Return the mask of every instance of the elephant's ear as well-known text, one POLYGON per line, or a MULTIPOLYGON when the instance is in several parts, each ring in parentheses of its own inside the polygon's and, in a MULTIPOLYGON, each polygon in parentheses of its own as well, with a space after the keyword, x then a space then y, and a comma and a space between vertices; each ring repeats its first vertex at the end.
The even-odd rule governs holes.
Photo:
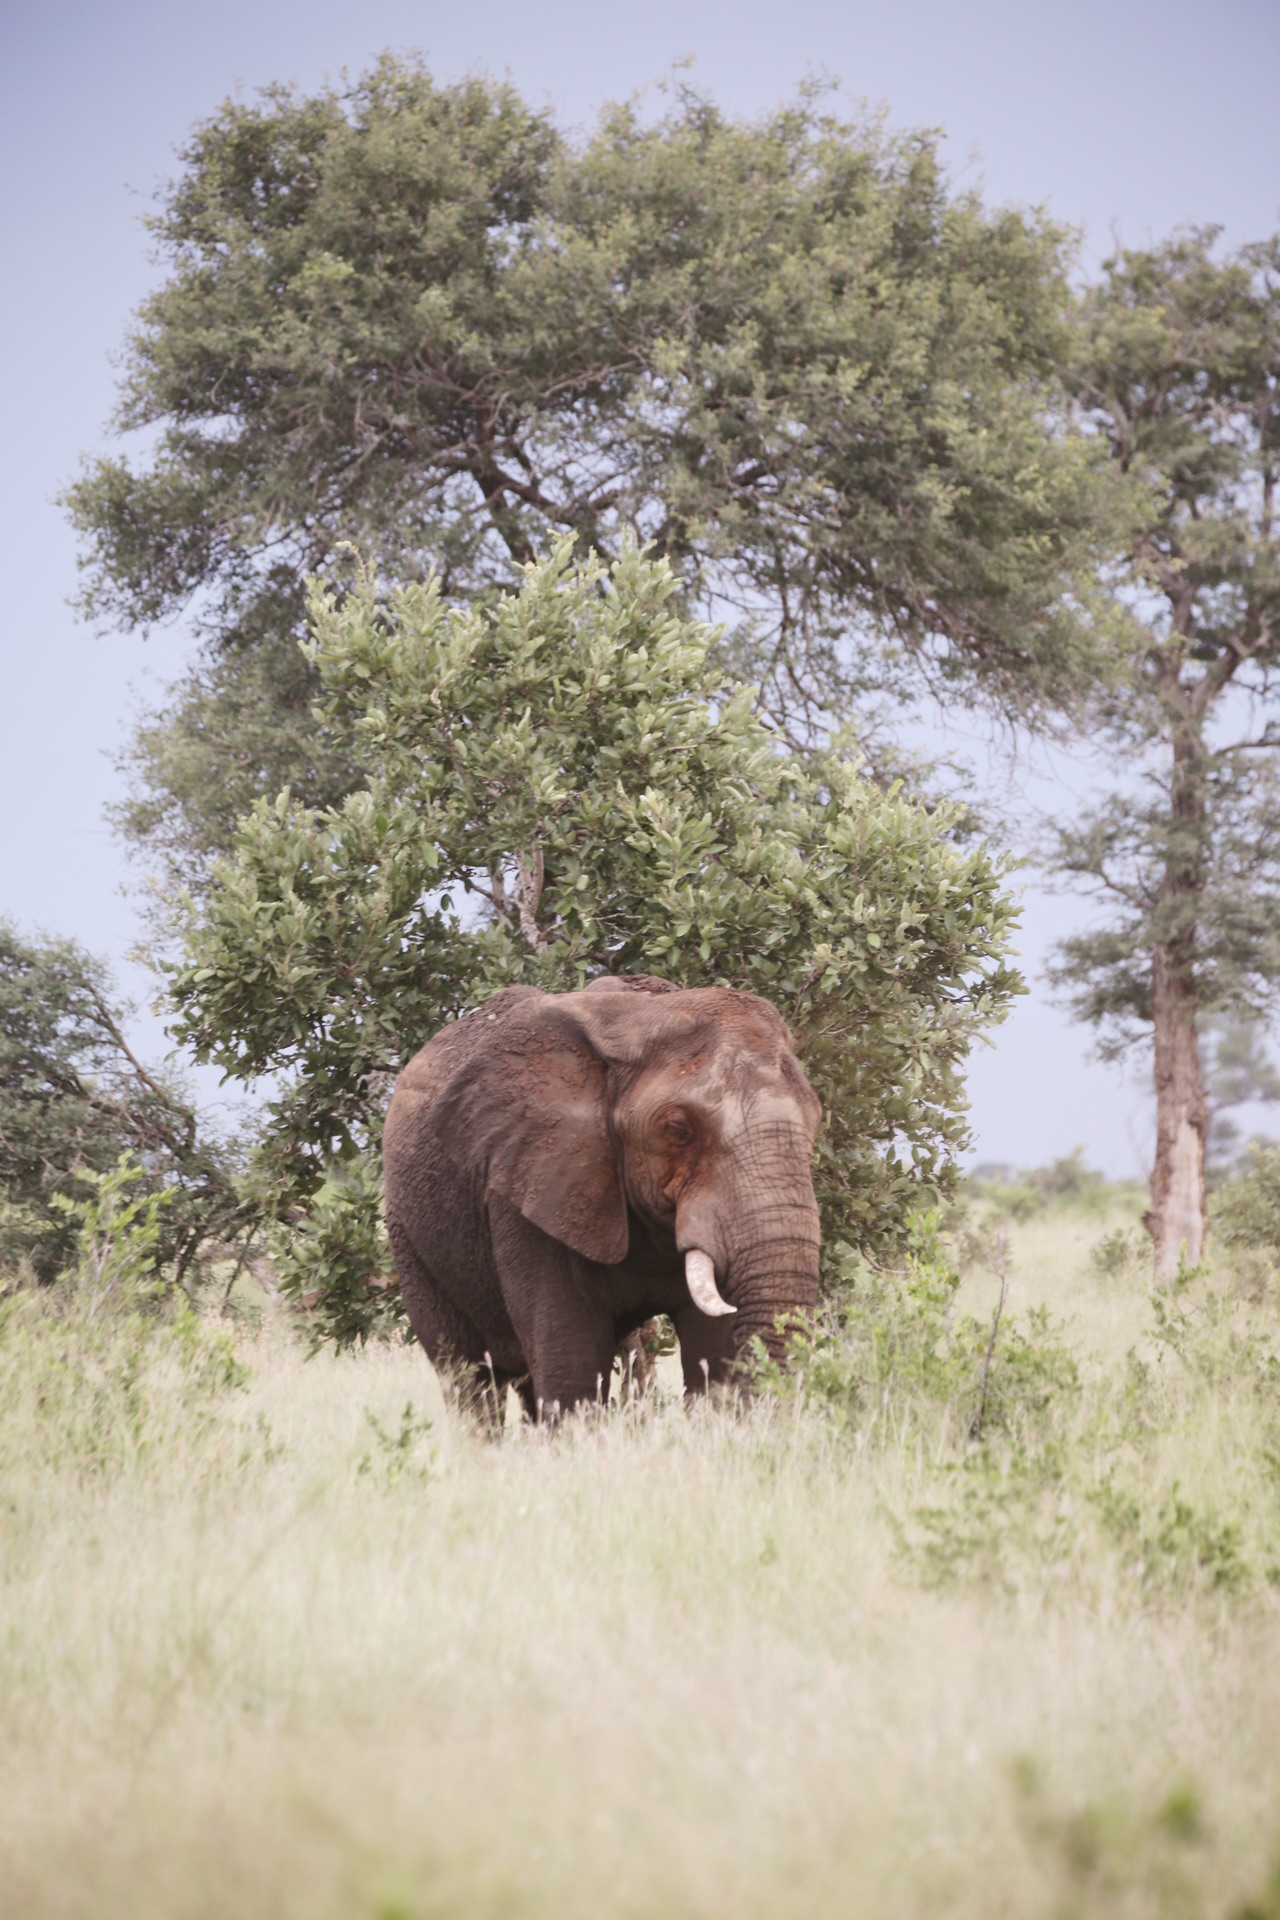
POLYGON ((530 1222, 586 1258, 607 1265, 621 1260, 628 1249, 629 1228, 618 1154, 609 1125, 608 1068, 581 1025, 557 1005, 557 996, 537 995, 505 1012, 491 1042, 482 1043, 445 1085, 435 1104, 432 1125, 452 1159, 484 1178, 486 1189, 500 1193, 530 1222))

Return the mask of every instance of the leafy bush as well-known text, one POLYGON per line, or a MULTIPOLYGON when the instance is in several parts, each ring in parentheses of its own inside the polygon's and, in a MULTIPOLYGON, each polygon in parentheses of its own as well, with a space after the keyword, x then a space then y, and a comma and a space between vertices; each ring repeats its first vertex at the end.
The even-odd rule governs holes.
POLYGON ((431 1481, 438 1469, 438 1451, 429 1441, 435 1425, 430 1417, 418 1413, 411 1399, 405 1405, 397 1427, 393 1432, 367 1408, 365 1418, 373 1436, 374 1448, 362 1454, 357 1466, 358 1477, 372 1479, 386 1488, 404 1482, 419 1486, 431 1481))
POLYGON ((114 1470, 175 1446, 198 1447, 223 1398, 248 1380, 227 1331, 199 1318, 181 1291, 159 1271, 163 1215, 172 1195, 145 1189, 143 1171, 125 1154, 109 1172, 80 1171, 81 1199, 57 1196, 74 1236, 71 1268, 55 1288, 10 1286, 0 1299, 0 1447, 14 1469, 41 1472, 65 1465, 84 1471, 114 1470))
POLYGON ((90 1190, 82 1199, 60 1194, 54 1196, 54 1206, 75 1226, 76 1240, 72 1280, 84 1298, 90 1320, 104 1304, 115 1299, 136 1308, 157 1301, 166 1290, 165 1280, 156 1273, 162 1232, 162 1216, 177 1196, 172 1188, 138 1191, 147 1174, 126 1151, 112 1170, 100 1173, 81 1168, 76 1176, 78 1184, 90 1190))
POLYGON ((1148 1236, 1136 1230, 1117 1227, 1101 1237, 1089 1250, 1089 1264, 1093 1271, 1104 1278, 1116 1279, 1138 1270, 1145 1260, 1150 1261, 1150 1242, 1148 1236))
POLYGON ((792 1330, 783 1367, 769 1362, 761 1348, 756 1357, 756 1377, 763 1388, 785 1399, 801 1398, 865 1444, 874 1436, 883 1445, 915 1427, 957 1440, 1001 1434, 1025 1438, 1055 1398, 1077 1391, 1078 1369, 1044 1311, 1032 1311, 1024 1328, 1003 1315, 1003 1301, 990 1323, 955 1308, 962 1277, 933 1212, 913 1217, 903 1269, 878 1271, 846 1245, 833 1250, 840 1280, 815 1319, 792 1330))
POLYGON ((967 1582, 1015 1590, 1023 1584, 1043 1580, 1044 1569, 1069 1565, 1078 1537, 1078 1520, 1071 1494, 1068 1463, 1061 1446, 1052 1443, 1028 1448, 984 1444, 945 1459, 924 1500, 917 1500, 898 1524, 902 1560, 928 1585, 937 1587, 967 1582))
MULTIPOLYGON (((655 972, 684 986, 729 985, 762 993, 781 1009, 827 1112, 816 1173, 827 1238, 885 1251, 899 1243, 908 1207, 954 1182, 953 1153, 966 1139, 960 1068, 974 1034, 1002 1016, 1020 983, 1003 961, 1014 911, 991 855, 953 843, 957 814, 878 789, 844 756, 800 757, 761 721, 749 689, 725 689, 711 662, 712 630, 683 617, 672 570, 630 549, 610 568, 560 545, 489 609, 447 608, 437 579, 382 599, 367 578, 343 597, 316 588, 309 653, 325 687, 326 711, 362 739, 367 783, 336 809, 307 809, 285 794, 252 810, 202 906, 187 905, 187 959, 173 979, 181 1035, 233 1075, 285 1074, 290 1088, 273 1110, 269 1175, 294 1207, 328 1185, 331 1166, 376 1149, 388 1086, 401 1063, 443 1023, 514 981, 564 991, 604 972, 655 972)), ((329 1328, 338 1339, 360 1334, 367 1316, 354 1310, 369 1244, 366 1225, 328 1282, 320 1255, 302 1254, 322 1294, 336 1288, 329 1328)), ((338 1214, 331 1210, 319 1232, 332 1249, 338 1214)))
POLYGON ((1143 1586, 1165 1589, 1199 1583, 1215 1591, 1238 1592, 1250 1583, 1251 1571, 1244 1553, 1241 1525, 1198 1508, 1184 1496, 1178 1483, 1154 1503, 1146 1506, 1133 1492, 1122 1489, 1109 1475, 1091 1496, 1107 1532, 1119 1543, 1143 1586))
MULTIPOLYGON (((1273 1313, 1243 1295, 1235 1281, 1195 1268, 1152 1290, 1147 1334, 1122 1367, 1084 1368, 1043 1308, 1015 1318, 1007 1312, 1008 1230, 998 1222, 983 1234, 970 1223, 948 1239, 936 1214, 915 1217, 906 1265, 897 1272, 877 1271, 847 1248, 841 1249, 841 1285, 811 1324, 792 1330, 786 1369, 757 1356, 759 1381, 779 1401, 802 1404, 844 1442, 915 1463, 890 1516, 904 1561, 928 1586, 975 1583, 1012 1591, 1087 1591, 1108 1580, 1151 1596, 1230 1600, 1280 1583, 1280 1333, 1273 1313), (985 1264, 1000 1282, 999 1303, 987 1321, 962 1311, 962 1265, 985 1264), (1233 1442, 1211 1471, 1195 1473, 1192 1437, 1215 1432, 1228 1418, 1233 1442)), ((1139 1235, 1100 1243, 1131 1258, 1139 1235)))
POLYGON ((296 1222, 279 1224, 272 1236, 272 1258, 283 1291, 307 1316, 317 1347, 329 1340, 341 1348, 373 1335, 408 1328, 399 1294, 391 1279, 392 1265, 382 1208, 381 1184, 377 1167, 358 1157, 334 1165, 296 1222))
POLYGON ((1280 1147, 1255 1142, 1248 1148, 1243 1168, 1223 1184, 1213 1199, 1211 1217, 1215 1234, 1228 1246, 1280 1255, 1280 1147))
MULTIPOLYGON (((1049 1792, 1044 1770, 1026 1754, 1019 1756, 1012 1768, 1019 1824, 1029 1849, 1059 1894, 1051 1910, 1061 1915, 1108 1916, 1140 1912, 1189 1916, 1203 1911, 1201 1892, 1212 1829, 1203 1798, 1194 1781, 1184 1775, 1150 1797, 1132 1785, 1102 1799, 1080 1801, 1073 1793, 1062 1806, 1049 1792)), ((1231 1920, 1263 1914, 1250 1906, 1233 1912, 1231 1920)))

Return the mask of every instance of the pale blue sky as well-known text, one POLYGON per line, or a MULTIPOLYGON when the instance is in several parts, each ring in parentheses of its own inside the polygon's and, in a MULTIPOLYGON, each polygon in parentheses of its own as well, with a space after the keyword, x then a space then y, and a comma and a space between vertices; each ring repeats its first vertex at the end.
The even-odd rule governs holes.
MULTIPOLYGON (((765 110, 815 69, 837 75, 849 94, 886 104, 892 123, 945 127, 952 172, 996 200, 1040 205, 1085 230, 1085 270, 1105 256, 1113 234, 1139 245, 1184 222, 1221 222, 1234 242, 1271 232, 1280 220, 1280 0, 1077 0, 1070 7, 1023 0, 899 0, 895 6, 794 0, 784 7, 685 0, 623 10, 572 0, 459 8, 400 1, 226 0, 210 5, 7 1, 0 19, 2 246, 7 294, 0 317, 0 526, 7 611, 0 648, 0 910, 28 926, 69 933, 120 962, 121 977, 142 997, 147 981, 123 963, 136 927, 124 861, 101 816, 119 786, 110 761, 134 701, 151 699, 184 658, 183 635, 93 637, 66 608, 75 587, 74 543, 50 497, 73 474, 80 454, 103 445, 114 390, 110 357, 151 277, 139 216, 189 125, 232 91, 289 78, 308 88, 345 67, 360 71, 384 48, 420 48, 443 77, 483 65, 581 124, 606 100, 651 84, 687 55, 699 80, 732 110, 765 110)), ((1077 920, 1080 906, 1030 893, 1023 957, 1036 989, 975 1064, 971 1085, 979 1156, 1034 1165, 1081 1143, 1113 1174, 1139 1170, 1147 1128, 1144 1096, 1121 1075, 1088 1062, 1089 1037, 1050 1007, 1035 974, 1049 940, 1077 920)), ((1040 754, 1027 764, 1019 807, 1054 804, 1053 774, 1078 784, 1088 777, 1040 754)), ((157 1024, 142 1018, 137 1032, 154 1054, 165 1046, 157 1024)))

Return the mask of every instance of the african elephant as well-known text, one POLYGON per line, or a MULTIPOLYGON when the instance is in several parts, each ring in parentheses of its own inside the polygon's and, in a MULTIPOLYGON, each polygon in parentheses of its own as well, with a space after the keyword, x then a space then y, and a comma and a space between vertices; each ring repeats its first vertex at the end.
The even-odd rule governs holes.
POLYGON ((383 1135, 386 1212, 396 1268, 411 1324, 432 1361, 464 1365, 476 1386, 516 1384, 530 1416, 545 1417, 606 1396, 618 1340, 659 1312, 671 1315, 679 1335, 686 1392, 726 1379, 743 1342, 754 1334, 778 1351, 777 1316, 816 1302, 820 1229, 809 1164, 822 1108, 793 1053, 786 1024, 766 1000, 727 988, 679 989, 649 976, 600 978, 583 991, 555 994, 514 986, 443 1030, 409 1062, 398 1079, 383 1135))

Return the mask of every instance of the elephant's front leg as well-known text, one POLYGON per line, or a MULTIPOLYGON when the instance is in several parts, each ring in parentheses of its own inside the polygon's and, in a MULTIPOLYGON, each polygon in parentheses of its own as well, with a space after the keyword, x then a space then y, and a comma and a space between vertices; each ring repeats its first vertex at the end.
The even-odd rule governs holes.
POLYGON ((679 1340, 683 1375, 686 1394, 702 1393, 709 1386, 723 1383, 730 1377, 737 1355, 739 1335, 733 1316, 711 1318, 691 1303, 675 1311, 673 1318, 679 1340))
POLYGON ((618 1331, 612 1307, 604 1300, 590 1265, 524 1219, 510 1204, 494 1194, 490 1200, 492 1244, 506 1308, 523 1351, 531 1380, 533 1400, 539 1419, 554 1419, 580 1405, 607 1402, 618 1331))

